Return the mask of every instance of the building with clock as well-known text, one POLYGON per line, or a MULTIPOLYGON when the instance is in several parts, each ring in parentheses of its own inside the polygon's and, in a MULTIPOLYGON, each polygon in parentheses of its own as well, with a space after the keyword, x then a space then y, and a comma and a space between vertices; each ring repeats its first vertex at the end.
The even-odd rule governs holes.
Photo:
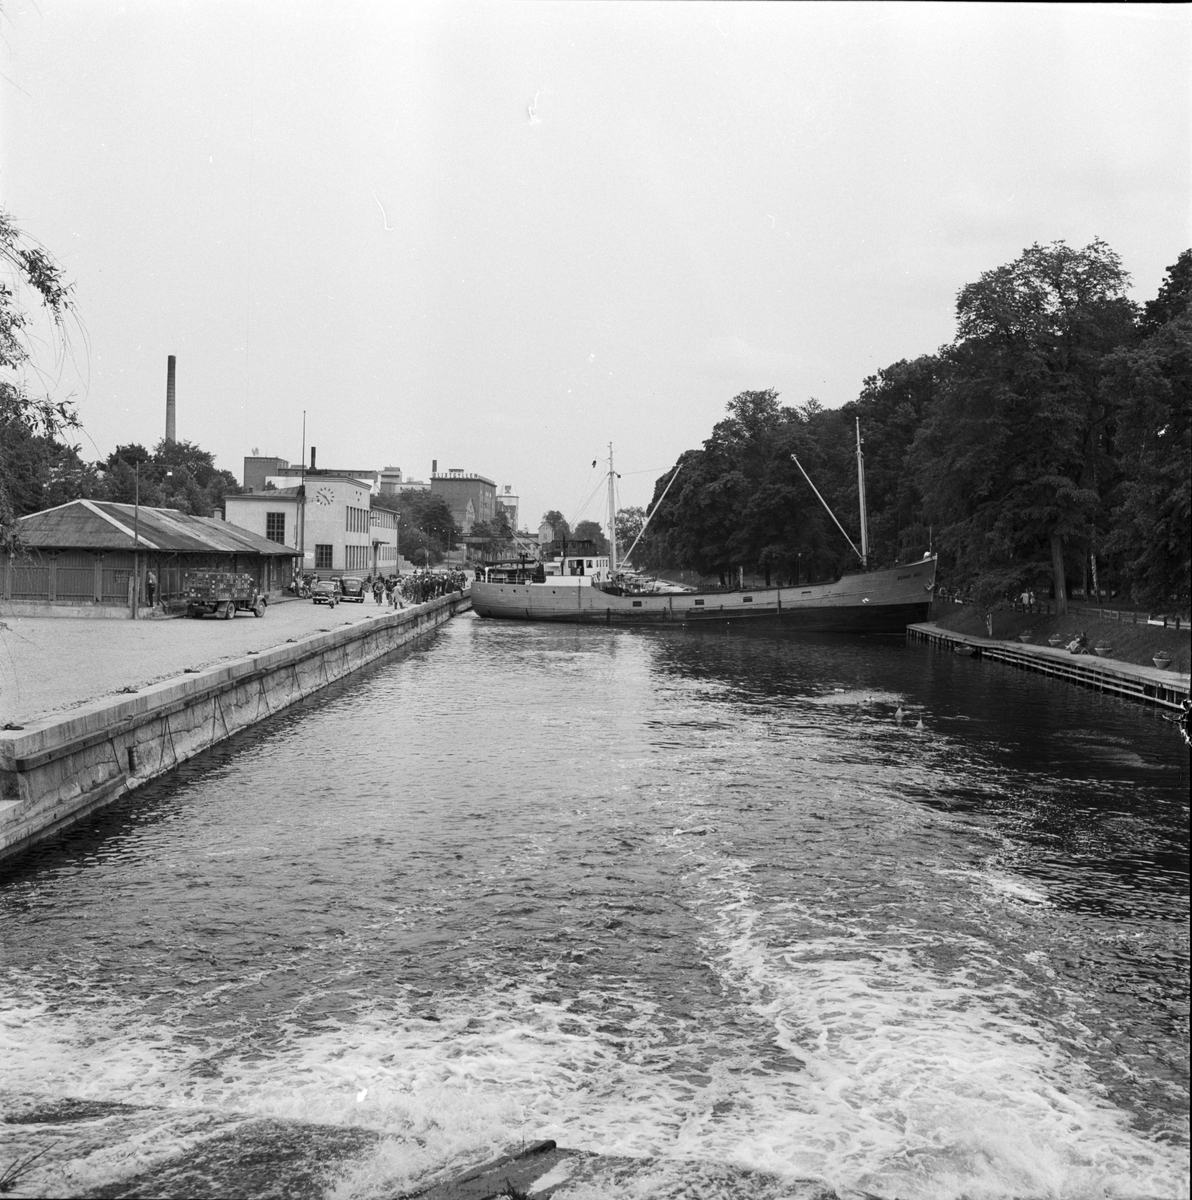
MULTIPOLYGON (((316 470, 306 471, 304 482, 225 497, 225 520, 266 538, 297 549, 302 555, 302 570, 324 577, 347 574, 388 575, 398 571, 399 537, 397 513, 372 506, 372 474, 316 470)), ((278 482, 292 483, 288 478, 278 482)))

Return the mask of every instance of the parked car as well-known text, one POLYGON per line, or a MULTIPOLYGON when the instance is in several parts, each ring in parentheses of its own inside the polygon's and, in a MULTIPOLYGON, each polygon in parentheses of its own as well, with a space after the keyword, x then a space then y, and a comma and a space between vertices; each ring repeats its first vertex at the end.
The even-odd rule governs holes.
POLYGON ((312 604, 326 604, 332 608, 339 602, 340 596, 339 581, 329 579, 316 581, 311 588, 312 604))
POLYGON ((364 603, 366 592, 363 578, 355 576, 344 576, 339 579, 341 598, 345 601, 364 603))
POLYGON ((184 574, 183 589, 186 600, 186 615, 193 619, 210 613, 229 620, 239 611, 252 611, 257 618, 264 616, 267 601, 251 574, 214 571, 195 571, 184 574))

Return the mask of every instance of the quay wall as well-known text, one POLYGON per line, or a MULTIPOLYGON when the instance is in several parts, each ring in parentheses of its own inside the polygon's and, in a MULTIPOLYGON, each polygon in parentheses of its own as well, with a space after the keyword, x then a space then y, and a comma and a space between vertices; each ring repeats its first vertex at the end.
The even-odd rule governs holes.
POLYGON ((961 650, 974 656, 999 661, 1015 667, 1064 679, 1080 686, 1112 693, 1155 707, 1178 712, 1189 693, 1190 680, 1187 674, 1087 655, 1073 655, 1063 649, 1022 644, 1018 642, 972 637, 942 628, 931 622, 908 625, 907 631, 908 640, 922 642, 953 651, 961 650))
POLYGON ((125 698, 108 698, 30 723, 22 729, 0 731, 0 860, 17 855, 195 755, 418 638, 471 606, 467 593, 455 593, 387 615, 305 636, 292 642, 145 687, 125 698))

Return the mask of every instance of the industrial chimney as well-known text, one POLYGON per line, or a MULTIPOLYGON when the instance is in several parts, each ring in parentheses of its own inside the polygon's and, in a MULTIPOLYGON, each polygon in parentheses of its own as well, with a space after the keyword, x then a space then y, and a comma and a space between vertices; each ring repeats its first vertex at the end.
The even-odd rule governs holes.
POLYGON ((432 475, 437 474, 437 460, 432 460, 432 475))
POLYGON ((175 373, 176 357, 170 354, 167 361, 166 420, 165 440, 173 444, 176 440, 176 413, 175 390, 175 373))
POLYGON ((312 445, 311 448, 310 465, 310 469, 312 472, 316 470, 316 454, 317 448, 312 445))

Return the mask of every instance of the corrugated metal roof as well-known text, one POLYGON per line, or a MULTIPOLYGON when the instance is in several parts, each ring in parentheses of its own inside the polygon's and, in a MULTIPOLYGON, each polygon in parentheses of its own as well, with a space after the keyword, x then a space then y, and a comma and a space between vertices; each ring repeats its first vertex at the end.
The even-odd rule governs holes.
POLYGON ((21 535, 29 546, 49 549, 130 550, 138 547, 169 552, 257 554, 267 556, 294 556, 298 551, 218 519, 187 515, 174 510, 141 506, 138 513, 132 505, 90 500, 76 500, 20 519, 21 535))

